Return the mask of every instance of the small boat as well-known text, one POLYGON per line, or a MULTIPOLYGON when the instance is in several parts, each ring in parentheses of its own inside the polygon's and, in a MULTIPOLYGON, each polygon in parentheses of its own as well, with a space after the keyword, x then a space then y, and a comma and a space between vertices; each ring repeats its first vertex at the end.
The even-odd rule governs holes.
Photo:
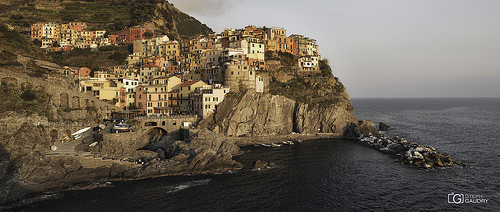
POLYGON ((279 144, 272 143, 271 146, 274 147, 280 147, 283 145, 279 144))
POLYGON ((267 144, 260 144, 264 147, 271 147, 271 145, 267 144))
POLYGON ((287 145, 293 145, 295 144, 291 141, 289 140, 287 141, 283 141, 282 144, 287 145))
POLYGON ((75 140, 80 138, 92 127, 88 127, 83 129, 82 129, 72 134, 72 136, 75 140))
POLYGON ((130 131, 132 127, 132 125, 121 123, 114 125, 112 129, 111 128, 111 133, 117 133, 126 132, 130 132, 130 131))

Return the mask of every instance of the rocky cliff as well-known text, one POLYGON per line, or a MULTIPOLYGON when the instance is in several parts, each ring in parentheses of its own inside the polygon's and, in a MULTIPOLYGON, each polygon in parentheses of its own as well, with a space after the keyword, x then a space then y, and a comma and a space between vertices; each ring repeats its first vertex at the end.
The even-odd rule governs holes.
POLYGON ((269 93, 258 93, 251 91, 230 92, 225 97, 224 101, 218 105, 217 111, 208 118, 202 121, 199 125, 218 133, 222 133, 228 136, 254 136, 288 134, 293 132, 302 134, 329 133, 336 136, 356 137, 360 134, 371 133, 377 135, 378 131, 372 121, 364 121, 360 122, 355 118, 353 109, 348 95, 345 88, 338 78, 333 76, 328 60, 321 60, 319 64, 321 71, 299 71, 295 68, 297 56, 285 53, 266 54, 266 57, 274 62, 268 68, 269 75, 272 79, 270 83, 269 93))
POLYGON ((229 136, 251 136, 297 133, 331 133, 341 136, 344 132, 345 128, 349 123, 358 124, 358 122, 354 116, 352 108, 348 98, 343 98, 334 104, 310 104, 299 102, 283 96, 252 92, 244 93, 230 93, 226 95, 224 102, 220 104, 216 113, 200 123, 200 127, 206 127, 218 133, 222 133, 229 136))

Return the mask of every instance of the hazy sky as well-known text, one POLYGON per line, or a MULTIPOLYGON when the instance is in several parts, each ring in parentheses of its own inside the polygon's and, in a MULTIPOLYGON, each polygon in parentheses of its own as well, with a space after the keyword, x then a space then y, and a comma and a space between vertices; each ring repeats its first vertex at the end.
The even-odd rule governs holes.
POLYGON ((352 98, 367 97, 500 97, 500 1, 496 0, 311 0, 307 1, 287 0, 170 0, 176 7, 201 21, 219 33, 225 28, 242 28, 248 25, 282 27, 287 29, 287 34, 302 34, 319 41, 321 55, 330 61, 335 76, 338 76, 352 98))

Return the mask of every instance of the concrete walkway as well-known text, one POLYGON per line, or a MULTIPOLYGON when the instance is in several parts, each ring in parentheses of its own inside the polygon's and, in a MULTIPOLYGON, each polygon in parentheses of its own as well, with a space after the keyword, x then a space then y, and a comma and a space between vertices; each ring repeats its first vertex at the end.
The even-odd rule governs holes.
POLYGON ((90 152, 83 152, 75 151, 76 146, 84 141, 88 141, 84 143, 90 143, 91 139, 93 138, 94 132, 88 132, 78 139, 63 143, 57 142, 53 145, 57 147, 56 151, 51 150, 47 151, 45 155, 51 157, 64 156, 81 157, 85 159, 85 160, 82 160, 84 168, 93 168, 105 165, 110 167, 113 163, 117 163, 125 165, 132 167, 138 167, 143 166, 134 162, 124 161, 119 160, 100 157, 97 157, 90 152), (88 159, 94 159, 92 160, 87 160, 88 159))
POLYGON ((86 154, 90 155, 92 153, 88 152, 76 152, 75 150, 76 146, 86 140, 91 139, 92 139, 94 133, 92 132, 88 132, 81 137, 81 138, 70 141, 69 142, 61 143, 58 140, 54 145, 52 145, 58 147, 55 151, 51 149, 47 153, 47 155, 82 155, 86 154))

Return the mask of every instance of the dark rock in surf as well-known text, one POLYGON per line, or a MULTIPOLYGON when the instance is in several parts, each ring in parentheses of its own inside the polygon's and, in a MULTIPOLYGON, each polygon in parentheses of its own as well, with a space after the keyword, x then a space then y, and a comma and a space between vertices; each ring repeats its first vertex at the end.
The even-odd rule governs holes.
POLYGON ((379 130, 382 131, 386 131, 392 128, 388 125, 384 123, 380 122, 379 125, 379 130))
POLYGON ((268 162, 264 162, 260 160, 258 160, 254 162, 253 166, 252 171, 256 171, 263 170, 269 168, 273 166, 275 166, 275 164, 269 161, 268 162))

